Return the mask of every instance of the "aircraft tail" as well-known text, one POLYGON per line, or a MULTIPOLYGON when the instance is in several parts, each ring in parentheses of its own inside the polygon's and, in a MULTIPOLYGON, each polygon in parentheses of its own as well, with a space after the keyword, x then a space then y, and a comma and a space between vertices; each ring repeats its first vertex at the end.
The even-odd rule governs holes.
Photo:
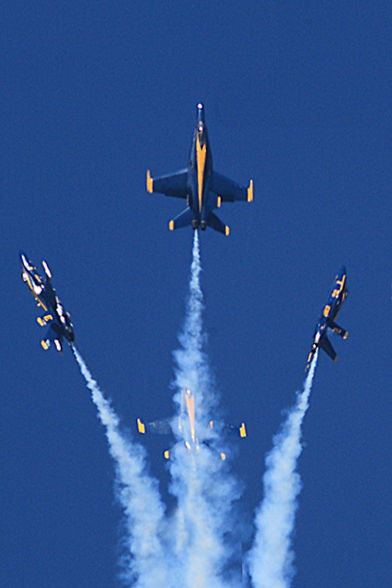
POLYGON ((328 320, 328 326, 331 330, 339 335, 344 339, 346 339, 348 336, 348 332, 346 331, 331 320, 328 320))
POLYGON ((56 323, 52 323, 49 328, 44 339, 41 341, 41 345, 44 350, 48 350, 52 342, 58 352, 63 353, 62 348, 62 338, 56 331, 56 323))
POLYGON ((184 210, 174 219, 169 222, 169 228, 171 231, 191 225, 192 217, 192 212, 190 207, 189 206, 184 210))
POLYGON ((230 235, 230 230, 228 226, 223 223, 213 212, 210 212, 207 218, 207 225, 217 231, 220 232, 226 236, 230 235))
POLYGON ((321 349, 322 349, 335 361, 337 361, 337 355, 334 349, 327 336, 325 335, 321 340, 319 345, 321 349))

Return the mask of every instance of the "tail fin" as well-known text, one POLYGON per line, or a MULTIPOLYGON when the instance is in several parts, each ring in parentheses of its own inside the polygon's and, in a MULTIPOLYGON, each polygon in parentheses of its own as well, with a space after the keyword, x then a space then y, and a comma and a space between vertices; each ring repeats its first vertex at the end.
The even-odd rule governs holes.
POLYGON ((208 226, 219 232, 220 232, 226 236, 230 235, 230 230, 228 226, 223 223, 213 212, 209 212, 207 219, 207 222, 208 226))
POLYGON ((339 335, 345 339, 348 337, 348 332, 346 331, 331 320, 328 320, 328 326, 331 330, 339 335))
POLYGON ((319 343, 320 348, 324 350, 334 361, 337 361, 337 355, 330 342, 327 336, 325 335, 320 341, 320 345, 319 343))
POLYGON ((192 212, 190 207, 188 207, 183 211, 174 219, 169 222, 169 228, 171 231, 191 225, 192 217, 192 212))

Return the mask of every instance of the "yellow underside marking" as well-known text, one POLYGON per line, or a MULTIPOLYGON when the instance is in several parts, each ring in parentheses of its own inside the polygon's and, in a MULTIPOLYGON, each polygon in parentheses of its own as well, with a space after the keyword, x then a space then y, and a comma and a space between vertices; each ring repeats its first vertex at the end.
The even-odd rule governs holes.
POLYGON ((202 208, 202 204, 203 184, 205 167, 206 153, 206 143, 202 149, 200 142, 199 135, 197 135, 196 151, 197 159, 198 186, 199 211, 201 212, 202 208))
POLYGON ((46 341, 42 340, 41 342, 41 346, 42 346, 44 350, 48 350, 49 349, 49 345, 47 345, 46 341))
POLYGON ((323 316, 327 318, 329 315, 331 308, 329 305, 326 305, 323 312, 323 316))
POLYGON ((246 437, 247 434, 246 429, 245 423, 242 423, 240 429, 239 428, 240 436, 241 438, 246 437))
POLYGON ((250 180, 250 182, 249 186, 247 190, 247 200, 248 202, 252 202, 253 200, 253 180, 250 180))
POLYGON ((337 297, 343 289, 345 281, 346 276, 343 276, 342 280, 340 281, 338 280, 336 281, 336 285, 340 287, 339 288, 335 288, 332 294, 332 297, 337 297))
POLYGON ((38 296, 35 292, 31 282, 31 280, 29 277, 27 282, 30 289, 33 295, 36 299, 39 306, 41 306, 44 310, 46 313, 48 310, 48 309, 42 302, 38 296))
POLYGON ((148 170, 147 173, 147 179, 146 184, 147 190, 149 193, 153 193, 153 179, 152 179, 150 174, 150 170, 148 170))
POLYGON ((217 201, 217 207, 220 208, 221 206, 221 198, 222 197, 218 196, 217 201))
POLYGON ((169 230, 172 231, 174 230, 174 220, 171 220, 169 223, 169 230))
POLYGON ((169 450, 166 450, 164 453, 164 455, 165 459, 169 459, 169 450))
POLYGON ((226 460, 226 456, 225 453, 222 452, 220 455, 220 456, 223 461, 226 460))
POLYGON ((348 332, 346 332, 343 338, 346 339, 347 339, 348 335, 348 332))
POLYGON ((137 420, 137 424, 139 433, 144 434, 145 434, 145 426, 142 421, 141 421, 139 417, 137 420))
POLYGON ((226 224, 225 229, 225 236, 229 236, 230 232, 230 229, 226 224))

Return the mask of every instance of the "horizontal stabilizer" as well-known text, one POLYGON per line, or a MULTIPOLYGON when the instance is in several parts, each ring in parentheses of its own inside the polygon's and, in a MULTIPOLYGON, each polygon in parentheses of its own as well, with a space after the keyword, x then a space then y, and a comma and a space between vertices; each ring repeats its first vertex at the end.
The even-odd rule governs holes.
POLYGON ((174 219, 169 222, 169 228, 171 231, 191 225, 192 218, 193 218, 191 209, 192 208, 188 207, 183 211, 174 219))
POLYGON ((228 226, 223 223, 213 212, 210 212, 207 218, 207 222, 208 226, 219 232, 220 232, 226 236, 230 235, 230 230, 228 226))
POLYGON ((330 342, 327 336, 325 335, 320 341, 319 347, 325 351, 334 361, 337 361, 337 355, 330 342))
POLYGON ((342 328, 338 326, 335 322, 331 320, 327 320, 328 327, 334 332, 345 339, 348 337, 348 332, 346 331, 342 328))
POLYGON ((46 336, 41 342, 41 346, 46 350, 50 347, 51 343, 54 343, 56 350, 63 354, 62 349, 61 337, 56 331, 58 326, 57 323, 52 323, 47 331, 46 336))

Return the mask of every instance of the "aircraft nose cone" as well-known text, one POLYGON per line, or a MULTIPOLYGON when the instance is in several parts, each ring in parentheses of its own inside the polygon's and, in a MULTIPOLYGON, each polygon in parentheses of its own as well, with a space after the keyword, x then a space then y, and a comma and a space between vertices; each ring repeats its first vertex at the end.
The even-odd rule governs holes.
POLYGON ((204 123, 205 121, 205 114, 204 107, 203 103, 199 102, 197 106, 197 119, 200 123, 204 123))

